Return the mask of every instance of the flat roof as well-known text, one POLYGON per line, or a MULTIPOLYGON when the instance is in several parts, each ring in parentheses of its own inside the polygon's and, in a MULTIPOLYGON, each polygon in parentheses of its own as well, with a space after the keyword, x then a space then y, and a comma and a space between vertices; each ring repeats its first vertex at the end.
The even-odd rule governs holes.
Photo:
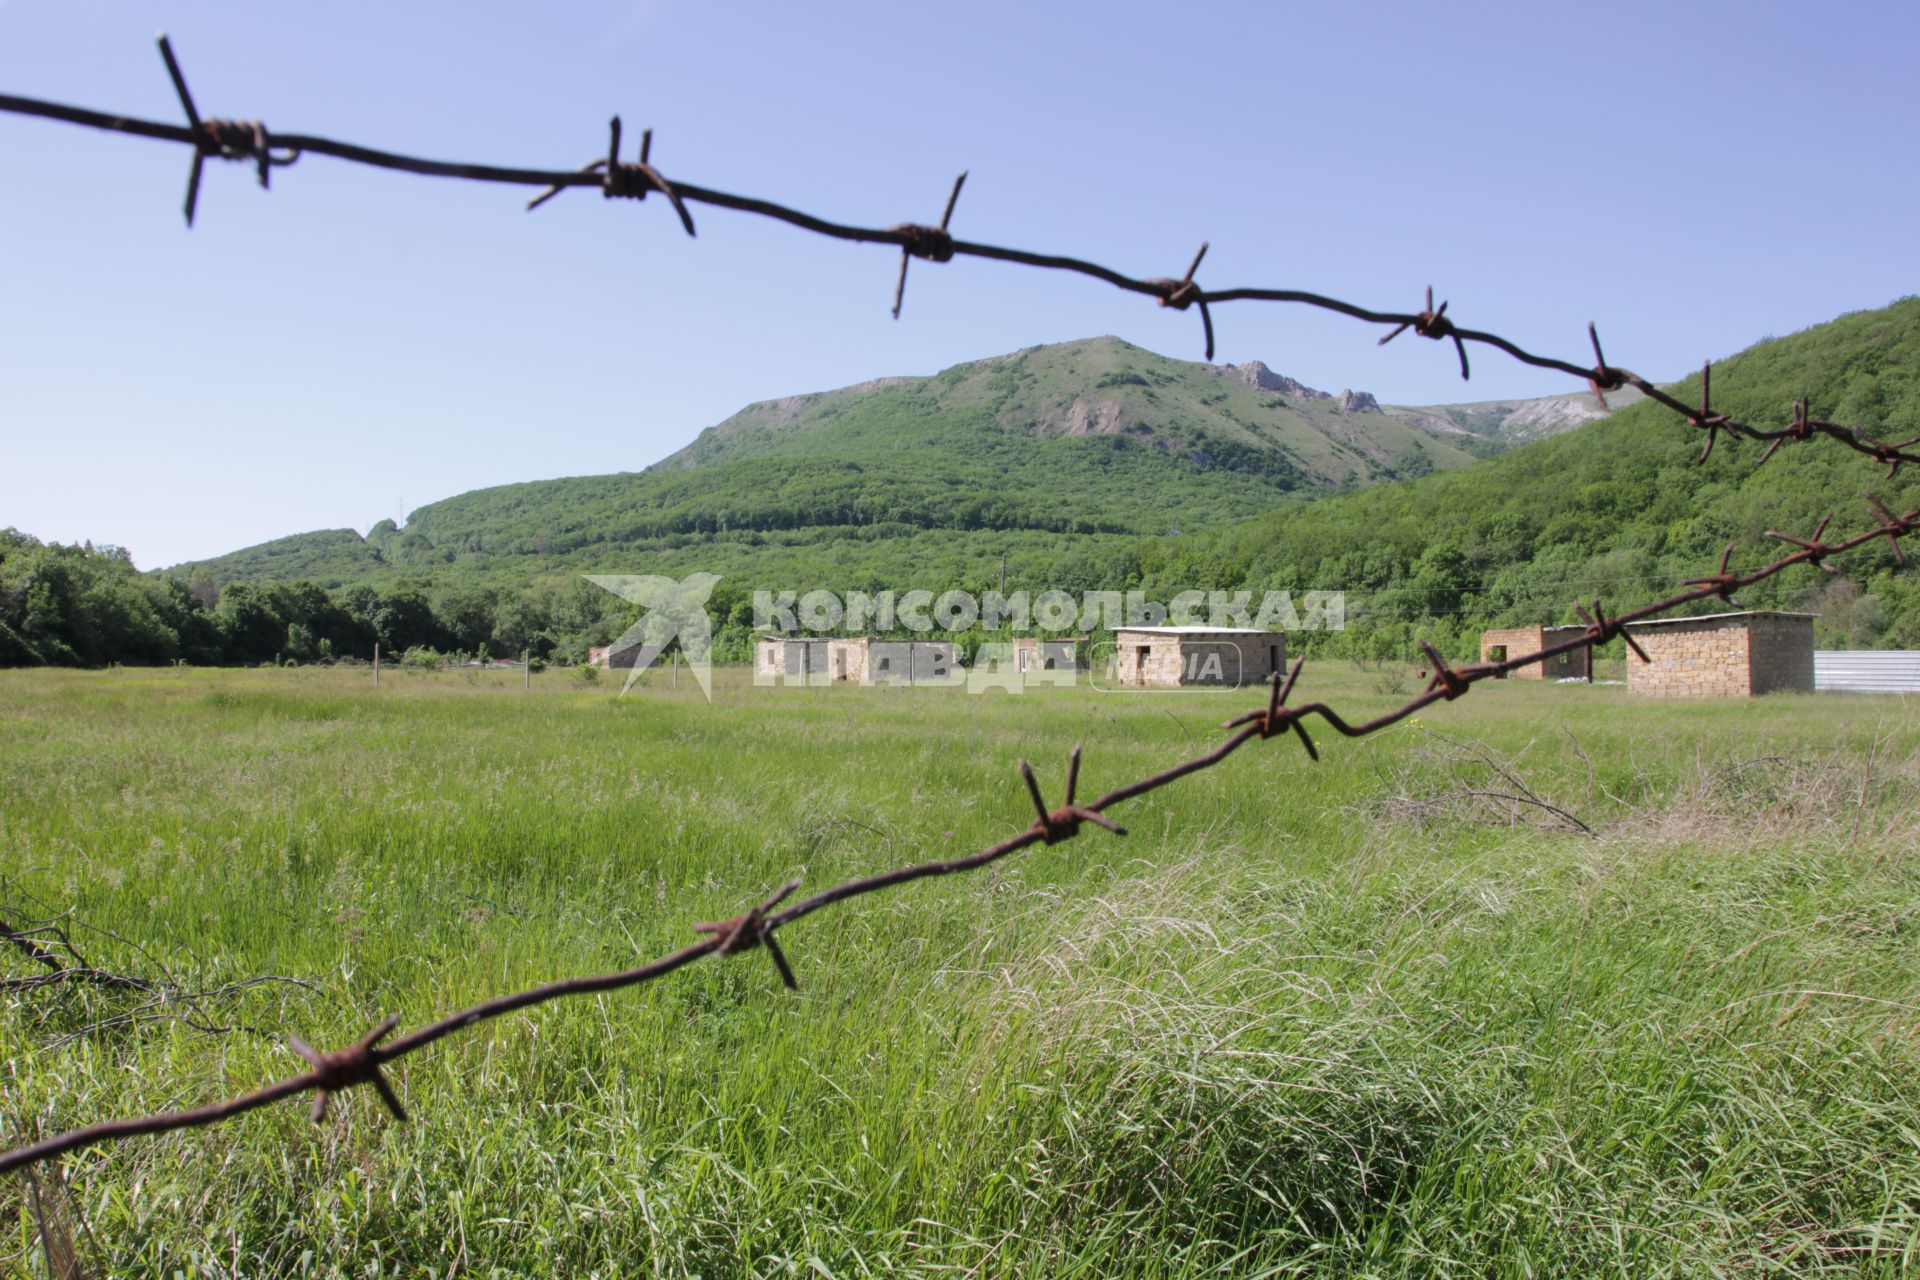
POLYGON ((1116 633, 1137 633, 1175 635, 1279 635, 1284 633, 1251 628, 1236 628, 1193 625, 1189 626, 1123 626, 1116 629, 1116 633))
POLYGON ((1819 617, 1818 613, 1765 610, 1747 610, 1705 615, 1644 620, 1626 623, 1627 627, 1648 627, 1694 623, 1716 622, 1730 619, 1753 617, 1799 618, 1813 619, 1819 617))

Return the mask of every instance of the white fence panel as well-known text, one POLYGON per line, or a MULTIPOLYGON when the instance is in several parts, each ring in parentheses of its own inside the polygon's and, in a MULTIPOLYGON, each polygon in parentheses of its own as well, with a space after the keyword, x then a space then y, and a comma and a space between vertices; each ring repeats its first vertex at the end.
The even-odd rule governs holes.
POLYGON ((1814 687, 1820 691, 1893 692, 1920 692, 1920 651, 1816 651, 1814 655, 1814 687))

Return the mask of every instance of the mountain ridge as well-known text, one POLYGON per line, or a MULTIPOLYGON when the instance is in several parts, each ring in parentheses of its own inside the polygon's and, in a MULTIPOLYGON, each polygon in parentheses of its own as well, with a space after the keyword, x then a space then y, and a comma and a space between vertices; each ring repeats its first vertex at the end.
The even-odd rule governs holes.
POLYGON ((749 404, 643 470, 496 485, 427 504, 397 523, 295 534, 168 570, 201 573, 216 581, 313 579, 336 584, 465 564, 521 575, 586 564, 628 567, 688 539, 710 539, 731 568, 753 561, 754 538, 793 541, 808 528, 847 538, 892 527, 903 535, 1021 535, 1031 539, 1126 536, 1213 527, 1255 515, 1279 503, 1470 464, 1505 447, 1500 424, 1529 405, 1564 430, 1599 415, 1599 408, 1568 407, 1573 397, 1476 403, 1464 417, 1444 406, 1386 407, 1365 391, 1324 392, 1257 361, 1220 365, 1177 361, 1106 336, 1032 347, 959 364, 928 376, 891 376, 749 404))

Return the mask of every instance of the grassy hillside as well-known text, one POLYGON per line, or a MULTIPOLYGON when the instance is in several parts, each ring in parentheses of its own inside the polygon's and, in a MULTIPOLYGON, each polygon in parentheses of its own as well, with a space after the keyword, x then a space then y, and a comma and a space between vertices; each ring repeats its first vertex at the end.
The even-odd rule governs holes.
MULTIPOLYGON (((1868 492, 1903 510, 1920 504, 1920 476, 1909 469, 1890 481, 1883 467, 1827 441, 1785 446, 1764 468, 1755 469, 1762 445, 1721 443, 1705 466, 1694 466, 1703 439, 1672 413, 1644 401, 1575 432, 1510 451, 1474 467, 1274 512, 1233 529, 1147 546, 1104 572, 1168 586, 1195 581, 1348 590, 1359 599, 1350 616, 1387 652, 1404 651, 1412 630, 1445 636, 1490 622, 1573 622, 1572 603, 1599 595, 1618 605, 1666 594, 1678 579, 1710 571, 1727 541, 1739 540, 1738 564, 1776 558, 1782 544, 1762 537, 1768 528, 1806 535, 1825 512, 1836 512, 1834 531, 1864 528, 1868 492)), ((1713 369, 1714 408, 1742 418, 1782 424, 1795 397, 1808 394, 1815 414, 1895 439, 1920 434, 1920 298, 1881 310, 1855 313, 1789 337, 1765 341, 1713 369)), ((1812 607, 1822 612, 1825 642, 1920 647, 1920 593, 1883 547, 1848 558, 1843 579, 1800 568, 1742 595, 1749 607, 1812 607)), ((1677 386, 1681 400, 1698 399, 1698 375, 1677 386)))
POLYGON ((346 529, 289 537, 203 563, 213 580, 310 578, 332 585, 415 574, 470 574, 504 582, 562 569, 690 569, 846 585, 939 564, 942 572, 976 576, 1008 554, 1037 571, 1071 547, 1231 524, 1294 498, 1467 465, 1489 449, 1489 438, 1432 415, 1383 410, 1364 395, 1343 400, 1282 378, 1256 363, 1238 368, 1170 360, 1110 337, 1032 349, 954 367, 932 378, 895 379, 750 406, 648 471, 516 484, 467 493, 414 511, 403 530, 383 521, 363 541, 346 529))

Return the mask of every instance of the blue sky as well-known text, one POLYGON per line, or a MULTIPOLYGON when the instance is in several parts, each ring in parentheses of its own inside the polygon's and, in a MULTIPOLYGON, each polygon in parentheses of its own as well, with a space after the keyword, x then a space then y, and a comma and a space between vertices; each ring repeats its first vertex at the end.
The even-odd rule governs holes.
MULTIPOLYGON (((570 168, 602 151, 608 116, 656 129, 654 160, 667 175, 869 224, 934 220, 957 171, 972 171, 954 226, 964 238, 1081 254, 1136 274, 1178 275, 1201 239, 1212 241, 1201 283, 1311 288, 1377 306, 1409 306, 1431 280, 1460 321, 1575 357, 1595 319, 1613 360, 1662 379, 1752 343, 1916 291, 1920 8, 1911 4, 1491 5, 816 4, 276 5, 0 0, 0 90, 170 120, 179 112, 151 38, 168 29, 203 112, 444 158, 570 168)), ((613 204, 579 191, 527 215, 520 190, 406 177, 308 156, 262 193, 242 165, 209 168, 196 229, 181 225, 186 150, 0 114, 0 520, 52 540, 123 543, 149 568, 312 528, 355 527, 488 483, 642 468, 747 402, 1107 332, 1181 359, 1201 358, 1199 321, 1091 281, 978 261, 916 265, 902 320, 887 315, 897 256, 706 208, 689 242, 662 201, 613 204)), ((1238 304, 1216 310, 1220 361, 1259 359, 1310 384, 1409 404, 1556 392, 1569 384, 1481 352, 1464 387, 1448 348, 1407 338, 1381 350, 1367 326, 1299 308, 1238 304)))

